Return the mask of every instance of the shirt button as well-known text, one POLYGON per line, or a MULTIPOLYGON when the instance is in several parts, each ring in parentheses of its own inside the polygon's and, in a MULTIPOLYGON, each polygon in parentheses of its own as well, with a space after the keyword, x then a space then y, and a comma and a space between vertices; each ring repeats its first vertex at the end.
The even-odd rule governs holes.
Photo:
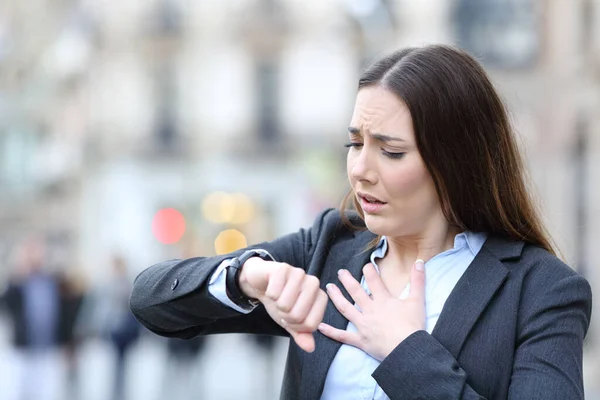
POLYGON ((176 279, 172 282, 171 286, 171 290, 173 290, 177 287, 179 282, 178 279, 176 279))

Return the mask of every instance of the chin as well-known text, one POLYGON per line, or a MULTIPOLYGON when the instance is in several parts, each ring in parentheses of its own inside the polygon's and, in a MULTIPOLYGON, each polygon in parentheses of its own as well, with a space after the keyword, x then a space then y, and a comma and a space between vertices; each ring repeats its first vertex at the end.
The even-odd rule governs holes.
POLYGON ((377 235, 384 236, 390 236, 391 232, 391 228, 388 220, 384 218, 365 214, 364 217, 365 224, 368 230, 373 233, 377 235))
POLYGON ((408 221, 404 221, 396 219, 392 219, 380 216, 376 216, 365 214, 364 220, 366 226, 369 231, 379 236, 394 237, 400 237, 413 234, 413 230, 409 229, 408 221))

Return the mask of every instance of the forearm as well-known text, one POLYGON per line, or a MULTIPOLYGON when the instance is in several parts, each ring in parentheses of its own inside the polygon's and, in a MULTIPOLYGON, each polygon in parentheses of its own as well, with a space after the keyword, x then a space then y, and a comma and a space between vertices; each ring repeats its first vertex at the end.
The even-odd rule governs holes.
POLYGON ((162 336, 185 338, 214 333, 251 333, 281 335, 285 333, 269 317, 264 308, 259 306, 258 309, 241 312, 224 303, 214 296, 209 289, 210 281, 223 261, 239 255, 235 252, 226 256, 205 258, 194 258, 186 260, 171 260, 152 266, 141 273, 135 281, 130 300, 130 308, 138 320, 151 331, 162 336))

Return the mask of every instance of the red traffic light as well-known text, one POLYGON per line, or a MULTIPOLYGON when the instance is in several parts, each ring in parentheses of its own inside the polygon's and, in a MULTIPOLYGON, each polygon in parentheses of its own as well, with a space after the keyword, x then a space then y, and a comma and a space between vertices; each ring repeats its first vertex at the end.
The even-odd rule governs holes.
POLYGON ((155 237, 159 242, 166 244, 173 244, 178 242, 182 237, 185 232, 186 226, 184 217, 180 212, 172 208, 165 208, 157 211, 152 222, 152 230, 155 237))

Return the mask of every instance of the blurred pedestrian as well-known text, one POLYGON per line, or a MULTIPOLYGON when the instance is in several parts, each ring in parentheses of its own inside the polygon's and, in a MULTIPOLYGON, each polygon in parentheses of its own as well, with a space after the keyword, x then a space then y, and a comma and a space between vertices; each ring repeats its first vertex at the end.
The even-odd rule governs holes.
POLYGON ((198 368, 200 357, 206 346, 206 338, 202 337, 198 337, 190 340, 184 340, 176 338, 169 338, 167 341, 167 352, 168 358, 165 366, 164 373, 161 399, 172 395, 174 399, 181 400, 192 400, 202 398, 203 382, 202 383, 203 376, 198 368))
POLYGON ((98 337, 110 343, 115 352, 116 358, 115 362, 113 392, 113 400, 124 400, 127 379, 126 370, 126 363, 130 350, 137 341, 140 334, 140 325, 128 308, 129 295, 132 287, 132 281, 129 276, 125 259, 119 255, 113 255, 111 262, 111 274, 108 281, 92 289, 85 298, 84 302, 78 317, 76 331, 80 338, 98 337))
POLYGON ((46 245, 41 237, 32 237, 27 239, 17 247, 17 263, 15 272, 11 277, 2 299, 13 325, 13 337, 12 341, 17 353, 19 365, 18 372, 19 378, 17 398, 21 400, 57 400, 61 389, 60 375, 61 357, 59 346, 62 342, 66 321, 61 296, 60 279, 58 275, 49 271, 46 257, 46 245))
POLYGON ((79 377, 78 352, 80 345, 79 339, 75 334, 75 328, 76 322, 83 300, 85 292, 82 280, 73 272, 64 271, 60 276, 59 285, 59 291, 61 315, 58 333, 59 342, 62 345, 66 364, 66 390, 64 394, 66 400, 76 400, 80 399, 79 391, 79 377))

